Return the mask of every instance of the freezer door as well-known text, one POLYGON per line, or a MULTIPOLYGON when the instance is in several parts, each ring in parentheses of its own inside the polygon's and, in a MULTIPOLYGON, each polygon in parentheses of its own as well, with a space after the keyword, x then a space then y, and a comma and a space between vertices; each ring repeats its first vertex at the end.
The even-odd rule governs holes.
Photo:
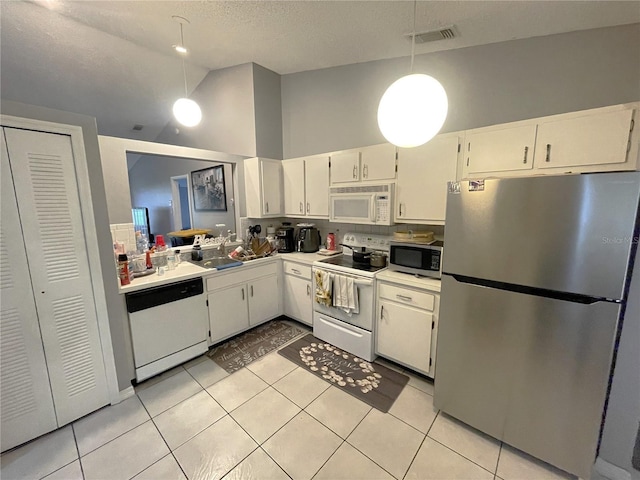
POLYGON ((640 171, 592 174, 499 179, 487 179, 483 182, 463 181, 458 183, 459 190, 450 186, 447 203, 443 272, 514 284, 613 299, 622 299, 630 252, 634 241, 634 228, 637 218, 640 193, 640 171))
POLYGON ((436 407, 478 429, 532 455, 583 478, 588 478, 594 461, 606 394, 620 304, 605 302, 582 304, 462 283, 446 274, 442 280, 442 286, 434 403, 436 407))

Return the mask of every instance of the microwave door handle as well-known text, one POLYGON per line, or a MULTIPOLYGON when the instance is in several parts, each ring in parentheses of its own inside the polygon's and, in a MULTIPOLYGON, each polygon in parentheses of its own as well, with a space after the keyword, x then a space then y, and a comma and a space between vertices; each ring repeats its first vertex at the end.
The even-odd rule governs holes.
POLYGON ((370 221, 374 223, 375 223, 376 217, 375 218, 376 208, 376 195, 373 195, 372 198, 370 212, 370 221))

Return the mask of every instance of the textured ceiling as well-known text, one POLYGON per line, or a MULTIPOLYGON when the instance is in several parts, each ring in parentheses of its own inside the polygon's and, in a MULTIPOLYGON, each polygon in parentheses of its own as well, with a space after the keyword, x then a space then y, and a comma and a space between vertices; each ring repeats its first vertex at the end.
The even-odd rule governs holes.
MULTIPOLYGON (((0 52, 2 97, 13 100, 96 116, 101 134, 153 140, 169 120, 172 102, 183 92, 181 61, 170 46, 179 42, 179 26, 171 17, 179 14, 192 22, 184 27, 185 43, 191 50, 187 60, 188 87, 191 92, 210 70, 253 61, 280 74, 410 55, 410 44, 404 36, 412 30, 413 2, 401 1, 151 1, 84 1, 38 0, 30 2, 2 0, 0 4, 1 34, 0 52), (143 132, 130 131, 135 123, 145 125, 143 132)), ((416 31, 423 31, 456 25, 459 38, 416 46, 416 54, 592 28, 640 22, 640 1, 420 1, 417 8, 416 31)))

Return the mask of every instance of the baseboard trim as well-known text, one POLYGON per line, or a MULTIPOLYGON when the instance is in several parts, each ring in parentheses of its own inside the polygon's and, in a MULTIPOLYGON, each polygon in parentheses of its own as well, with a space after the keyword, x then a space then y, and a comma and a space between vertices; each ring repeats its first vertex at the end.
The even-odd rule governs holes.
POLYGON ((135 391, 133 386, 129 386, 129 387, 123 390, 119 391, 119 402, 121 402, 135 395, 135 391))
POLYGON ((597 457, 595 464, 595 470, 601 475, 611 480, 631 480, 631 474, 627 471, 604 460, 600 457, 597 457))

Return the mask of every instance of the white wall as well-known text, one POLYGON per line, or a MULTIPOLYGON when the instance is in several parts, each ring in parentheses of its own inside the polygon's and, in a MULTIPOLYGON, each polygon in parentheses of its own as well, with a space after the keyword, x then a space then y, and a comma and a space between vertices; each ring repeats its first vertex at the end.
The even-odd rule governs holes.
POLYGON ((183 127, 173 120, 162 131, 155 142, 186 146, 252 157, 256 155, 256 139, 253 85, 253 65, 248 63, 210 72, 198 86, 190 97, 200 105, 203 115, 201 123, 194 127, 183 127))
POLYGON ((256 146, 256 156, 277 159, 283 159, 282 138, 281 79, 280 75, 259 65, 254 63, 253 70, 256 146))
MULTIPOLYGON (((170 177, 184 175, 188 175, 193 171, 211 167, 222 163, 181 158, 147 155, 143 155, 129 172, 129 182, 132 206, 149 208, 149 212, 151 233, 164 235, 173 230, 173 217, 171 208, 172 192, 170 177)), ((235 199, 233 185, 232 164, 224 164, 225 184, 227 211, 223 212, 195 211, 191 205, 193 217, 193 228, 211 228, 216 236, 220 231, 214 226, 218 224, 224 224, 235 233, 235 218, 234 209, 235 199)))
MULTIPOLYGON (((596 29, 420 55, 415 58, 415 72, 433 75, 443 83, 449 98, 449 114, 442 132, 456 131, 560 113, 640 100, 640 24, 596 29)), ((386 140, 379 133, 376 117, 379 100, 390 83, 409 72, 409 57, 363 63, 285 75, 281 79, 282 93, 283 150, 284 159, 382 143, 386 140)))

